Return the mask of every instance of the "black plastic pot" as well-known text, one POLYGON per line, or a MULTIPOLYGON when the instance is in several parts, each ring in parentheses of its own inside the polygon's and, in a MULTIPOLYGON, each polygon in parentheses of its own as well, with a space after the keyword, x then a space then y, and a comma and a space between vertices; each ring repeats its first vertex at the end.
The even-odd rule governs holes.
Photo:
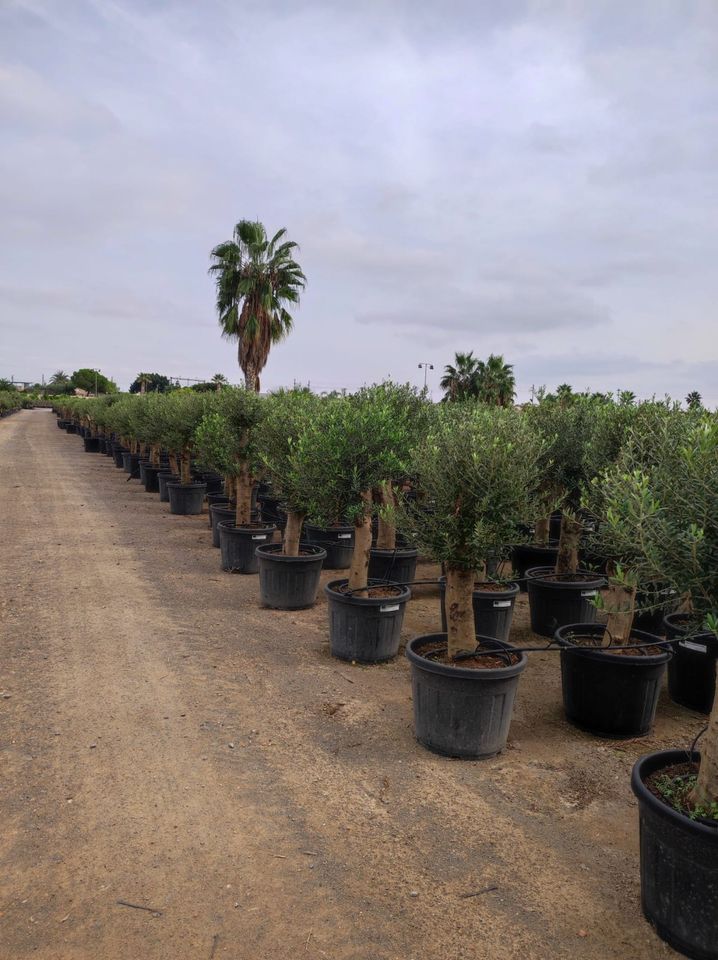
POLYGON ((84 448, 85 452, 90 452, 95 453, 99 452, 99 438, 95 437, 86 436, 83 440, 84 448))
POLYGON ((230 503, 230 499, 222 493, 208 493, 206 498, 208 505, 208 526, 212 529, 212 514, 211 509, 213 505, 227 507, 230 503))
POLYGON ((368 570, 368 577, 373 580, 394 582, 403 584, 407 584, 415 579, 418 554, 418 549, 411 547, 398 547, 393 550, 372 547, 370 553, 370 558, 368 570))
MULTIPOLYGON (((510 583, 502 590, 489 590, 475 589, 472 596, 475 622, 475 631, 477 636, 488 637, 508 642, 514 611, 515 600, 519 593, 519 587, 517 583, 510 583)), ((444 576, 439 579, 442 632, 446 633, 447 627, 445 601, 446 581, 444 576)))
POLYGON ((145 481, 145 472, 147 467, 150 466, 151 461, 147 458, 141 457, 138 462, 139 470, 139 479, 144 487, 145 481))
POLYGON ((114 458, 114 441, 109 437, 105 437, 105 454, 109 457, 114 458))
POLYGON ((665 585, 660 587, 637 589, 635 603, 636 611, 633 623, 636 628, 658 636, 664 633, 664 616, 675 609, 677 592, 669 586, 665 585))
POLYGON ((529 569, 527 573, 528 593, 532 631, 540 636, 553 637, 558 628, 570 624, 595 622, 597 611, 593 602, 606 583, 604 579, 587 571, 580 571, 576 574, 561 575, 560 579, 548 579, 557 576, 551 567, 529 569), (585 579, 574 581, 569 578, 581 574, 585 579))
POLYGON ((711 712, 715 696, 716 684, 716 663, 718 656, 718 638, 710 632, 688 635, 689 630, 687 614, 672 613, 663 618, 666 636, 669 641, 678 640, 673 645, 673 655, 668 666, 668 686, 669 694, 673 702, 694 711, 707 714, 711 712))
POLYGON ((77 426, 73 423, 68 421, 67 425, 65 429, 68 434, 76 434, 78 431, 77 426))
POLYGON ((236 518, 236 505, 228 503, 224 504, 212 504, 209 509, 210 517, 210 525, 212 532, 212 543, 214 547, 220 548, 220 533, 218 527, 219 522, 234 522, 236 518))
MULTIPOLYGON (((330 648, 331 654, 339 659, 367 664, 384 662, 396 657, 399 647, 405 606, 411 595, 408 587, 396 587, 396 595, 388 597, 361 597, 340 592, 338 588, 347 585, 346 578, 330 581, 324 588, 328 601, 330 648)), ((369 581, 369 586, 385 586, 380 582, 369 581)))
MULTIPOLYGON (((665 804, 646 787, 645 780, 654 773, 676 764, 685 763, 689 758, 687 751, 669 750, 650 754, 638 760, 633 768, 631 785, 639 806, 641 898, 644 916, 654 927, 659 937, 682 954, 694 960, 718 960, 718 823, 714 826, 704 821, 694 821, 665 804)), ((695 752, 690 758, 699 763, 700 755, 695 752)))
POLYGON ((170 471, 160 471, 157 476, 158 480, 159 498, 161 502, 169 502, 169 496, 168 483, 173 482, 179 482, 180 476, 170 471))
POLYGON ((324 562, 324 568, 340 570, 350 568, 354 544, 354 527, 350 525, 324 528, 309 524, 304 524, 304 537, 307 543, 321 546, 326 550, 327 556, 324 562))
POLYGON ((203 472, 198 475, 198 479, 206 484, 208 493, 222 493, 224 481, 222 475, 214 472, 203 472))
MULTIPOLYGON (((494 669, 470 669, 428 660, 416 651, 429 643, 446 641, 446 633, 418 636, 407 645, 406 654, 411 666, 415 732, 416 739, 431 751, 447 756, 469 759, 479 759, 494 756, 503 750, 508 735, 519 677, 527 664, 527 655, 521 652, 517 664, 494 669)), ((477 637, 484 645, 500 649, 512 650, 511 645, 493 638, 477 637)))
POLYGON ((302 609, 311 607, 316 600, 322 567, 326 552, 322 547, 306 545, 302 547, 303 555, 295 557, 282 555, 283 545, 273 543, 256 547, 256 555, 258 562, 260 593, 260 601, 264 606, 280 610, 302 609))
POLYGON ((258 572, 259 563, 256 553, 257 547, 265 545, 271 541, 274 531, 274 526, 238 526, 232 521, 225 520, 217 523, 217 528, 219 532, 222 569, 228 572, 244 574, 253 574, 258 572))
POLYGON ((65 429, 67 424, 67 421, 63 419, 58 419, 56 422, 57 427, 60 429, 65 429))
POLYGON ((131 478, 139 478, 139 455, 135 453, 131 453, 127 451, 122 453, 123 461, 123 467, 130 477, 131 478))
POLYGON ((555 511, 550 515, 549 522, 549 539, 553 541, 557 541, 560 539, 561 525, 563 514, 561 510, 555 511))
POLYGON ((631 640, 637 643, 655 643, 663 648, 662 654, 649 656, 613 654, 606 650, 571 645, 570 634, 600 638, 605 634, 604 624, 588 623, 576 623, 559 628, 554 637, 560 647, 563 701, 567 719, 580 728, 602 737, 620 739, 648 734, 653 724, 662 680, 670 654, 666 644, 656 637, 638 630, 631 630, 631 640))
POLYGON ((113 444, 113 456, 116 468, 124 469, 123 453, 128 452, 122 445, 118 443, 119 444, 113 444))
POLYGON ((196 515, 201 513, 206 487, 204 483, 195 483, 185 484, 175 481, 170 481, 166 484, 169 495, 170 513, 177 515, 196 515))
POLYGON ((149 464, 147 464, 144 469, 144 474, 143 481, 146 492, 158 492, 159 488, 158 475, 161 471, 162 467, 149 464))
POLYGON ((543 546, 535 544, 519 544, 514 546, 511 553, 512 575, 513 579, 519 582, 521 592, 526 592, 526 571, 531 568, 541 566, 551 566, 555 564, 558 554, 558 545, 543 546))

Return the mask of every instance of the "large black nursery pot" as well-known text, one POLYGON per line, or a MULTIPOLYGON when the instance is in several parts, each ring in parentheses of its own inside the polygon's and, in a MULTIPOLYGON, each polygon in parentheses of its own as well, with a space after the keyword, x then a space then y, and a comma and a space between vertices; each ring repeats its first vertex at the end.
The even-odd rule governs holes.
POLYGON ((124 468, 123 456, 125 452, 130 452, 119 443, 113 443, 112 450, 114 462, 116 467, 121 469, 124 468))
POLYGON ((547 546, 528 543, 530 544, 518 544, 513 547, 511 554, 512 574, 513 580, 519 582, 521 592, 526 592, 526 573, 528 569, 541 566, 554 566, 558 555, 558 548, 556 544, 547 546))
POLYGON ((217 527, 219 532, 221 555, 221 568, 227 572, 245 574, 254 574, 258 572, 259 562, 256 553, 257 547, 267 544, 271 541, 275 528, 274 526, 265 526, 259 523, 247 526, 237 526, 233 519, 218 522, 217 527))
POLYGON ((122 453, 123 461, 123 469, 129 474, 130 478, 139 478, 139 455, 135 453, 130 453, 128 450, 122 453))
POLYGON ((229 500, 225 503, 214 503, 209 506, 210 521, 210 525, 212 533, 212 543, 214 547, 220 549, 220 532, 218 526, 219 522, 233 522, 236 518, 236 505, 229 500))
POLYGON ((689 619, 686 614, 674 613, 664 617, 664 625, 667 639, 673 642, 673 655, 668 666, 668 688, 670 697, 675 703, 700 713, 709 714, 712 710, 716 687, 716 662, 718 658, 718 639, 715 634, 709 631, 689 635, 689 619))
POLYGON ((639 588, 636 593, 635 604, 636 610, 633 623, 636 628, 658 636, 664 632, 664 617, 675 609, 677 600, 677 591, 666 584, 651 587, 639 588))
POLYGON ((605 625, 593 623, 576 623, 559 628, 554 637, 560 648, 563 702, 567 719, 577 727, 602 737, 619 739, 647 735, 653 726, 662 680, 670 654, 667 644, 656 637, 635 629, 631 631, 631 642, 640 644, 653 643, 662 649, 658 655, 642 655, 638 649, 632 654, 619 654, 595 647, 580 646, 572 642, 571 635, 595 638, 597 645, 604 641, 605 625))
POLYGON ((659 937, 683 955, 694 960, 718 960, 718 821, 693 820, 669 806, 651 792, 644 782, 653 774, 677 764, 700 761, 700 753, 689 754, 684 750, 670 750, 653 753, 638 760, 633 769, 631 785, 639 806, 641 899, 644 916, 654 927, 659 937))
POLYGON ((354 543, 354 527, 350 525, 339 525, 326 528, 304 523, 304 537, 307 543, 322 546, 327 554, 324 564, 325 569, 348 569, 351 565, 354 543))
POLYGON ((316 600, 323 562, 327 552, 320 546, 303 545, 299 557, 286 556, 283 552, 283 543, 270 543, 256 548, 256 555, 258 563, 260 592, 260 602, 267 607, 283 610, 303 609, 313 606, 316 600))
POLYGON ((363 597, 341 591, 349 583, 345 578, 329 582, 324 588, 328 601, 330 644, 330 653, 339 659, 367 664, 384 662, 396 657, 399 647, 405 606, 411 595, 408 587, 389 585, 369 580, 369 587, 381 587, 389 596, 363 597))
POLYGON ((170 481, 166 484, 169 495, 170 513, 177 515, 196 515, 201 514, 206 487, 205 483, 194 483, 184 484, 180 482, 170 481))
POLYGON ((223 475, 213 472, 204 472, 199 474, 197 478, 200 482, 204 482, 206 485, 208 493, 219 493, 223 491, 224 483, 223 475))
POLYGON ((78 432, 76 424, 69 420, 65 429, 68 434, 75 434, 78 432))
POLYGON ((99 438, 97 437, 85 436, 83 439, 84 448, 85 452, 90 452, 95 453, 99 452, 99 438))
MULTIPOLYGON (((443 633, 416 637, 409 642, 405 651, 411 666, 413 702, 416 739, 431 751, 447 756, 468 759, 488 758, 501 752, 506 744, 520 675, 527 665, 527 654, 519 653, 517 663, 496 668, 474 669, 438 662, 421 655, 422 648, 447 641, 447 635, 443 633)), ((513 649, 510 645, 494 638, 478 636, 477 641, 485 647, 509 651, 513 649)))
POLYGON ((212 507, 216 505, 217 506, 227 507, 231 499, 222 493, 208 493, 206 497, 208 508, 208 526, 212 529, 212 507))
POLYGON ((168 483, 175 483, 180 481, 180 476, 170 470, 166 471, 160 471, 158 474, 158 480, 159 498, 161 502, 169 502, 169 496, 168 483))
POLYGON ((151 464, 147 464, 144 469, 144 473, 143 480, 145 491, 153 493, 159 491, 159 486, 158 475, 162 470, 161 466, 156 466, 151 464))
POLYGON ((538 635, 551 638, 557 629, 566 625, 579 623, 583 624, 595 622, 597 612, 595 601, 600 591, 606 584, 605 579, 589 571, 581 570, 571 574, 556 574, 551 567, 528 569, 527 579, 531 626, 532 631, 538 635))
MULTIPOLYGON (((505 584, 502 589, 489 589, 476 585, 472 595, 476 635, 492 638, 508 642, 512 623, 516 598, 520 592, 518 583, 505 584)), ((446 584, 445 577, 439 579, 442 633, 447 631, 445 600, 446 584)))
POLYGON ((67 423, 68 421, 61 419, 58 418, 56 422, 58 428, 61 429, 66 429, 67 423))
POLYGON ((418 556, 418 549, 410 546, 403 547, 397 546, 395 550, 371 547, 368 573, 368 577, 373 580, 386 581, 404 584, 408 584, 415 579, 418 556))

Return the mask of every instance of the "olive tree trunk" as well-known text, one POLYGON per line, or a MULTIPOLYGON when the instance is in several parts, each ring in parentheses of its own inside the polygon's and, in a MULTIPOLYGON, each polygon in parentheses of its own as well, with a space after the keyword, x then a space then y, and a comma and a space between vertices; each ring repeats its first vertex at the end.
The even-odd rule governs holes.
POLYGON ((635 586, 616 583, 609 583, 605 604, 608 614, 606 629, 609 634, 612 643, 618 645, 625 645, 630 642, 631 631, 634 619, 636 590, 635 586))
POLYGON ((708 806, 712 803, 718 802, 718 697, 715 698, 708 728, 702 739, 701 746, 701 762, 697 781, 691 796, 694 803, 700 806, 708 806))
POLYGON ((354 545, 348 583, 350 590, 355 591, 358 596, 366 596, 366 590, 368 582, 368 572, 372 537, 371 516, 372 493, 371 490, 362 493, 363 511, 361 515, 354 523, 354 545))
POLYGON ((549 518, 542 518, 535 523, 535 542, 539 545, 547 545, 549 541, 549 536, 550 522, 549 518))
POLYGON ((564 515, 561 521, 561 528, 557 559, 555 569, 556 574, 568 574, 575 573, 578 569, 578 553, 583 526, 581 522, 564 515))
POLYGON ((176 454, 170 452, 169 457, 169 466, 172 473, 176 475, 179 474, 179 467, 176 454))
POLYGON ((181 455, 180 472, 180 480, 182 484, 189 484, 191 481, 191 472, 190 467, 191 459, 189 449, 184 448, 181 455))
POLYGON ((306 515, 302 512, 288 511, 283 541, 283 552, 285 555, 295 557, 299 555, 299 550, 302 527, 306 515))
POLYGON ((448 656, 452 659, 462 652, 474 650, 477 644, 475 633, 475 621, 473 607, 473 595, 475 579, 475 571, 447 565, 446 574, 446 589, 445 604, 446 608, 448 656))
POLYGON ((249 465, 246 461, 241 461, 236 480, 236 504, 235 521, 237 526, 248 526, 251 522, 251 508, 252 490, 253 482, 250 470, 249 465))
POLYGON ((380 503, 387 509, 386 518, 380 514, 378 518, 378 527, 376 547, 380 549, 389 550, 396 550, 396 524, 394 520, 394 512, 397 502, 391 481, 386 481, 381 487, 379 493, 380 503))

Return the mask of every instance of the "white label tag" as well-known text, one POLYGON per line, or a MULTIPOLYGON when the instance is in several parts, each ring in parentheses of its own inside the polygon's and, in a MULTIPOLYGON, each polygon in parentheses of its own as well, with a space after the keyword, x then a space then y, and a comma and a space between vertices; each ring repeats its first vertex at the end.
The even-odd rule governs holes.
POLYGON ((345 533, 343 534, 339 534, 337 535, 337 539, 351 539, 352 535, 351 533, 345 533))
POLYGON ((597 590, 588 590, 586 591, 581 591, 581 596, 584 597, 595 597, 597 594, 597 590))
POLYGON ((503 601, 493 601, 493 608, 506 608, 511 606, 511 600, 505 600, 503 601))
POLYGON ((400 604, 385 604, 380 606, 380 612, 385 613, 398 611, 400 608, 400 604))
POLYGON ((268 536, 264 535, 253 535, 251 540, 266 540, 268 536))
POLYGON ((702 644, 697 643, 690 641, 687 640, 679 642, 679 646, 688 649, 698 652, 703 653, 707 653, 707 646, 702 644))

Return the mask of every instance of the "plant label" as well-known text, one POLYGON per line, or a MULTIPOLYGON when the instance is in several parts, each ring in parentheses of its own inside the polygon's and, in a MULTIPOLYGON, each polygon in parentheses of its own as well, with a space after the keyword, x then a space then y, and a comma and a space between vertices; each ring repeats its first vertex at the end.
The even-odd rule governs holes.
POLYGON ((380 606, 380 612, 385 613, 398 611, 400 608, 400 604, 385 604, 380 606))
POLYGON ((595 590, 591 590, 581 591, 581 597, 593 597, 597 596, 598 591, 594 589, 595 590))
POLYGON ((253 541, 258 540, 265 540, 267 539, 267 535, 253 535, 252 538, 253 541))
POLYGON ((500 601, 493 601, 493 608, 507 608, 511 606, 511 600, 502 600, 500 601))
POLYGON ((352 535, 351 533, 343 533, 337 535, 337 539, 351 539, 352 535))
POLYGON ((703 653, 707 653, 707 646, 703 644, 693 642, 693 641, 684 640, 679 642, 679 646, 688 649, 698 652, 703 653))

